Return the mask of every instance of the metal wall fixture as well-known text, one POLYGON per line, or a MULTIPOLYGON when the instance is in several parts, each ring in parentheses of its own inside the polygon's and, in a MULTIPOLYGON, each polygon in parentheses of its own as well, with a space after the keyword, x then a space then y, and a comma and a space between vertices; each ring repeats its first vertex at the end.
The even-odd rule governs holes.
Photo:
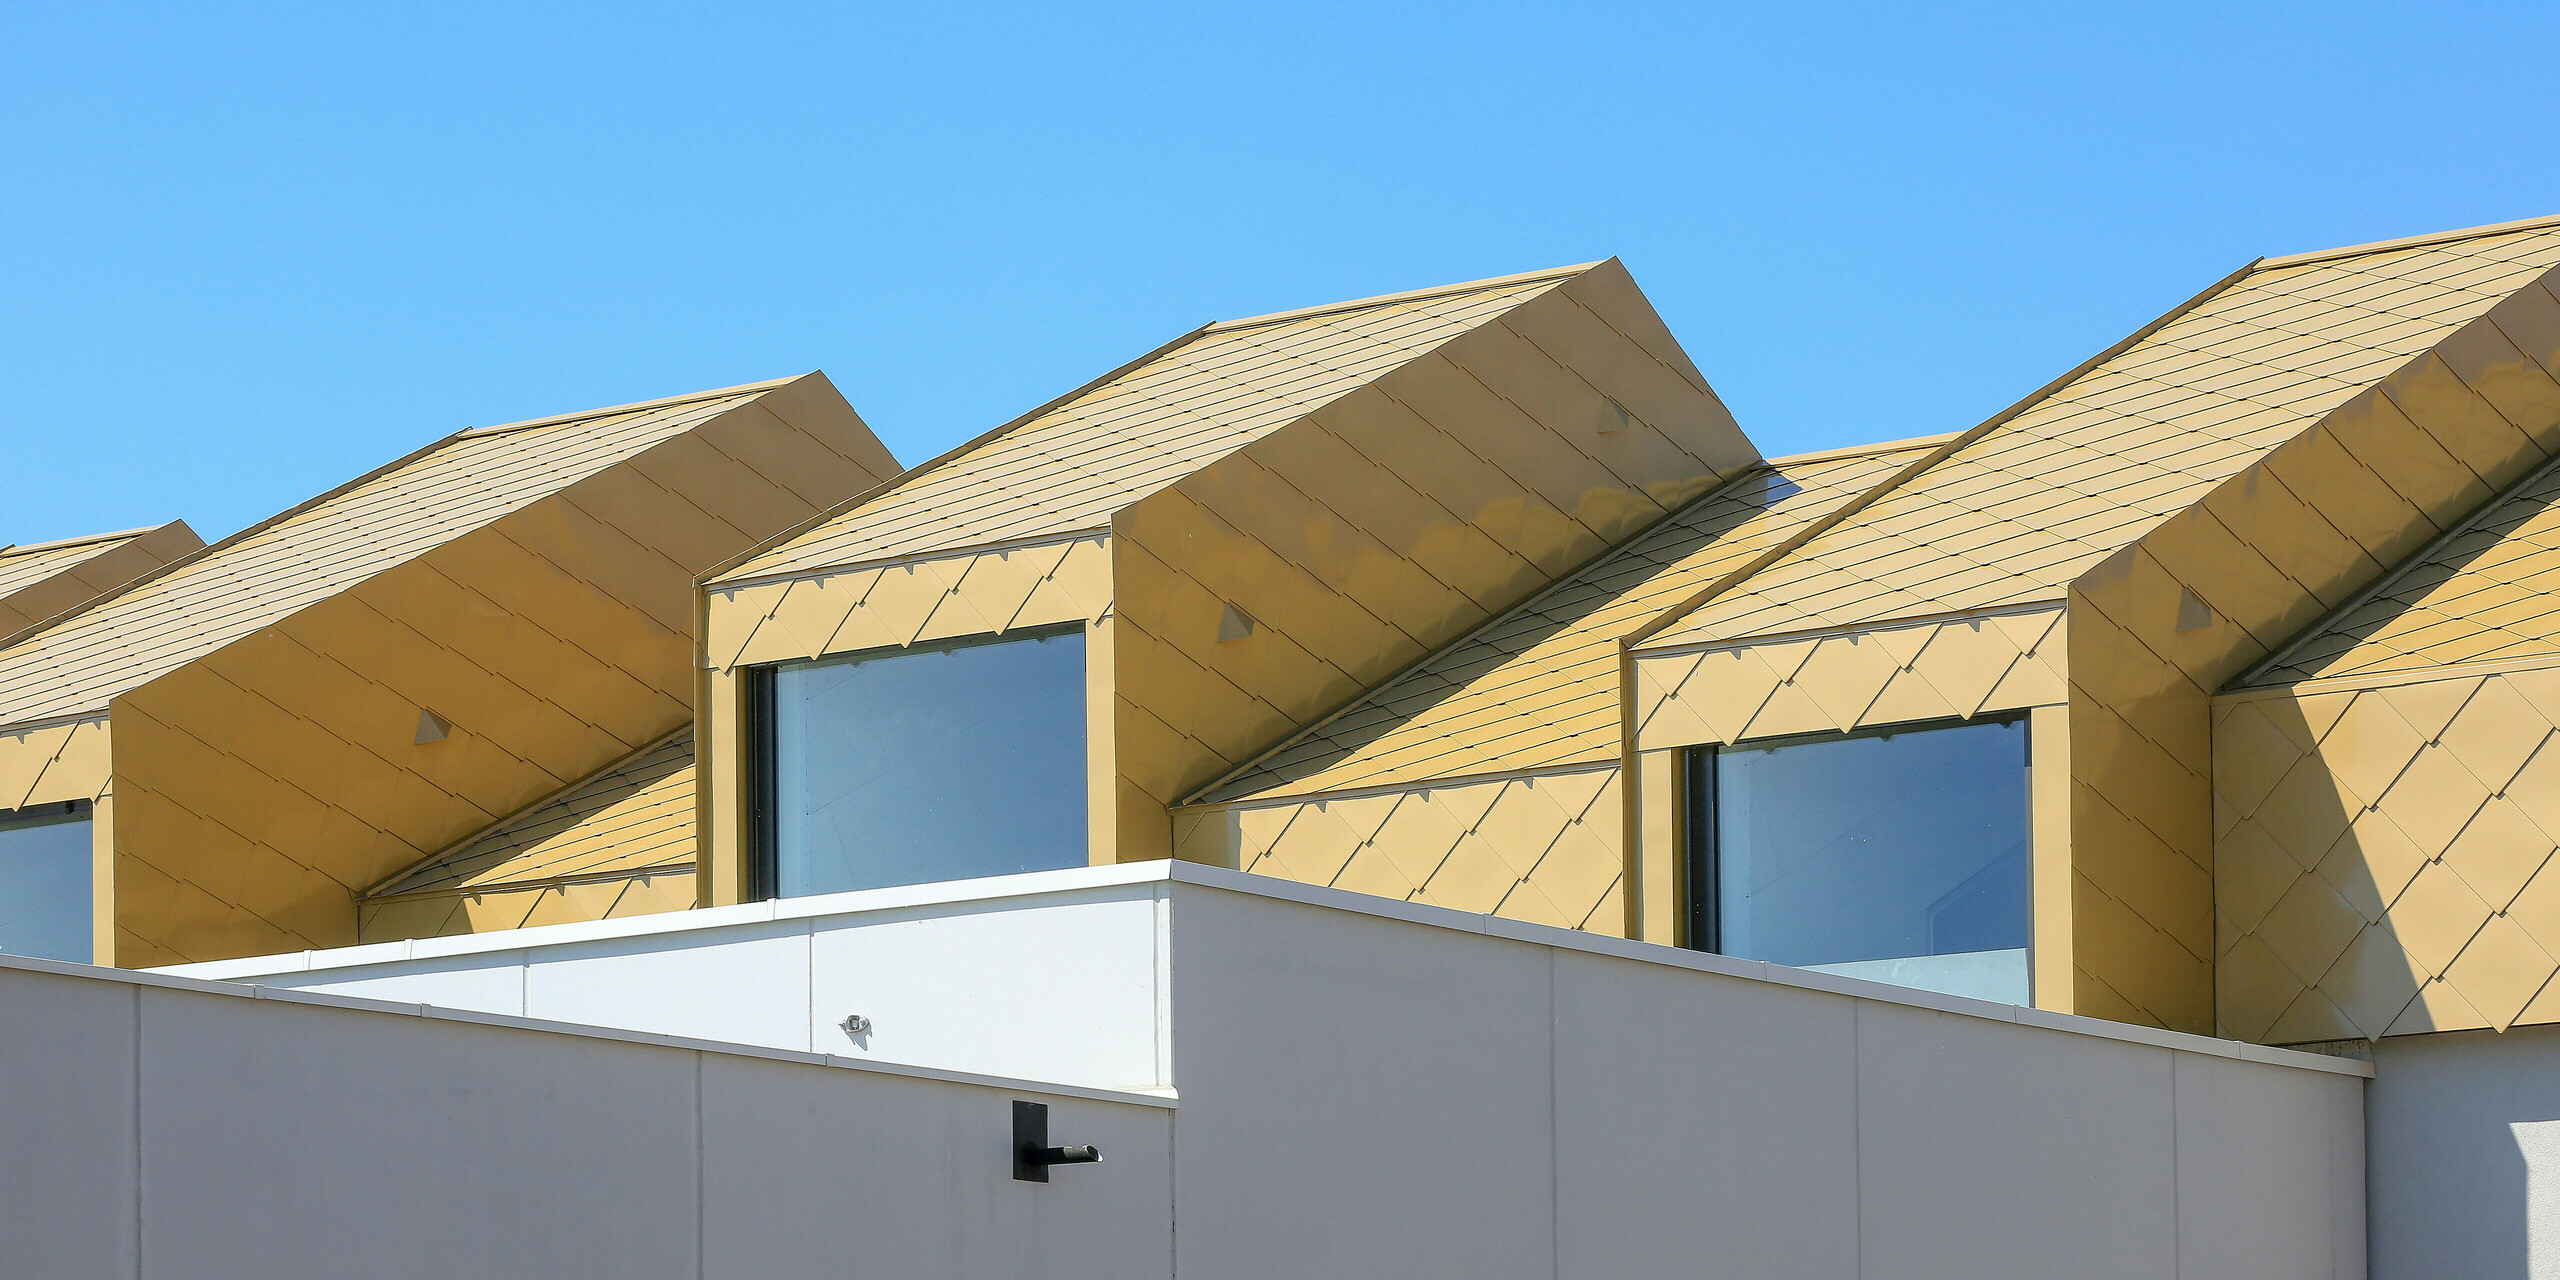
POLYGON ((1049 1168, 1054 1165, 1099 1163, 1099 1149, 1093 1146, 1054 1146, 1048 1144, 1048 1108, 1046 1104, 1016 1100, 1012 1104, 1013 1128, 1013 1176, 1015 1180, 1044 1183, 1050 1181, 1049 1168))

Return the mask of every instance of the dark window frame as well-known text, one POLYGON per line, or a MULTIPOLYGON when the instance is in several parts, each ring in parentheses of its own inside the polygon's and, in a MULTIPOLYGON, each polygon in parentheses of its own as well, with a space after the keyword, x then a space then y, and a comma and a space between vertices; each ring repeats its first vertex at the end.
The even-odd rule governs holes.
POLYGON ((2033 714, 2024 708, 1964 717, 1944 717, 1854 729, 1774 736, 1728 743, 1693 746, 1682 749, 1682 861, 1687 933, 1681 944, 1688 949, 1721 955, 1720 861, 1717 837, 1717 757, 1727 751, 1755 750, 1866 737, 1883 737, 1976 725, 2013 724, 2020 726, 2026 830, 2029 919, 2029 968, 2032 976, 2036 943, 2033 921, 2035 866, 2034 845, 2033 714))
POLYGON ((778 776, 778 750, 774 739, 778 672, 785 669, 942 652, 1006 643, 1043 640, 1090 631, 1083 621, 1015 628, 1001 633, 978 633, 932 641, 827 653, 814 658, 756 665, 744 669, 745 686, 740 724, 746 750, 744 787, 748 827, 746 901, 772 901, 780 897, 778 776))

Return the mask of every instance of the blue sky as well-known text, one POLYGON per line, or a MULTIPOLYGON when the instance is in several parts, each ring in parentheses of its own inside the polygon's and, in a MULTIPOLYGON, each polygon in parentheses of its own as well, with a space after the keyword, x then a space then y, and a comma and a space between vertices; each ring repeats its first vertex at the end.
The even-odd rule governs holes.
POLYGON ((13 5, 0 78, 0 543, 188 518, 214 538, 451 430, 824 368, 903 461, 936 453, 1203 321, 1619 255, 1765 452, 1778 453, 1965 428, 2253 257, 2560 212, 2558 30, 2544 5, 1433 5, 545 7, 449 3, 426 7, 13 5))

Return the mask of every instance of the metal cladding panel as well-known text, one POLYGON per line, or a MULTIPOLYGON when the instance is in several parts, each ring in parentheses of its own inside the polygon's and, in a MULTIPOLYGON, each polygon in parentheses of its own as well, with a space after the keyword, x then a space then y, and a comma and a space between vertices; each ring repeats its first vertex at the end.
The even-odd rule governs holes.
POLYGON ((2213 709, 2218 948, 2218 1007, 2224 1033, 2263 1042, 2291 1043, 2560 1022, 2560 995, 2548 989, 2560 966, 2560 871, 2551 866, 2560 816, 2560 666, 2477 674, 2412 672, 2357 688, 2355 680, 2250 692, 2219 699, 2213 709))
POLYGON ((799 575, 843 565, 918 558, 991 543, 1028 541, 1101 527, 1113 513, 1337 399, 1482 323, 1573 278, 1567 272, 1280 318, 1218 325, 895 485, 723 573, 723 582, 799 575))
POLYGON ((0 724, 36 721, 102 710, 110 698, 539 500, 764 395, 752 391, 517 428, 489 428, 452 437, 402 464, 190 557, 177 566, 0 652, 0 724))
POLYGON ((1288 879, 1547 925, 1617 934, 1624 932, 1622 828, 1617 768, 1600 768, 1292 802, 1181 811, 1175 815, 1176 856, 1288 879))
POLYGON ((436 892, 467 892, 526 882, 666 870, 673 864, 689 867, 694 858, 694 754, 690 726, 367 892, 368 899, 436 892))
POLYGON ((1906 464, 1914 453, 1903 449, 1766 464, 1730 482, 1299 735, 1198 799, 1213 804, 1612 760, 1620 749, 1618 641, 1906 464))
POLYGON ((105 716, 44 726, 0 730, 0 810, 82 799, 96 800, 106 794, 110 775, 109 726, 105 716))
MULTIPOLYGON (((1701 643, 1771 632, 1847 626, 1883 618, 1986 608, 2046 597, 2393 372, 2535 282, 2560 259, 2560 228, 2538 228, 2256 270, 2053 392, 1657 637, 1658 644, 1701 643)), ((2500 430, 2467 411, 2435 416, 2446 434, 2500 430)))
MULTIPOLYGON (((775 389, 817 391, 802 402, 745 400, 584 473, 555 476, 552 491, 182 661, 114 699, 115 880, 119 963, 152 963, 347 943, 358 936, 357 894, 681 729, 692 721, 694 575, 819 510, 822 499, 874 482, 886 456, 822 379, 775 389), (794 468, 789 484, 765 475, 794 468)), ((552 898, 586 898, 605 891, 582 886, 552 898)), ((566 424, 530 428, 523 436, 580 429, 566 424)))
POLYGON ((692 909, 697 904, 696 871, 688 869, 648 871, 608 879, 521 887, 498 887, 391 900, 362 900, 357 904, 359 940, 369 942, 462 935, 561 923, 578 923, 692 909))
POLYGON ((0 549, 0 636, 11 635, 113 592, 146 573, 202 547, 202 540, 181 520, 156 528, 54 543, 0 549))
POLYGON ((2065 610, 2050 604, 2027 610, 1672 653, 1642 654, 1637 659, 1636 711, 1638 746, 1645 751, 1947 718, 1965 718, 2067 702, 2065 610))
POLYGON ((1102 619, 1110 607, 1111 590, 1107 535, 1098 533, 1060 541, 993 549, 968 555, 838 570, 809 577, 708 590, 709 662, 721 670, 977 634, 996 634, 1020 627, 1102 619))
MULTIPOLYGON (((1711 391, 1635 337, 1659 326, 1621 267, 1609 262, 1507 310, 1319 410, 1118 513, 1113 519, 1121 776, 1160 806, 1174 803, 1665 517, 1758 461, 1711 391)), ((1124 829, 1122 857, 1145 847, 1124 829)))
POLYGON ((2545 468, 2504 499, 2486 506, 2451 537, 2400 569, 2353 608, 2288 645, 2278 664, 2259 678, 2261 683, 2350 678, 2421 672, 2450 663, 2516 661, 2560 656, 2560 509, 2560 468, 2545 468))
MULTIPOLYGON (((2319 421, 2083 574, 2071 585, 2075 858, 2081 1011, 2113 1010, 2181 1029, 2222 1027, 2236 1035, 2278 1035, 2259 1014, 2295 968, 2346 962, 2375 985, 2346 1022, 2365 1028, 2401 966, 2443 962, 2444 920, 2491 915, 2455 873, 2420 874, 2407 926, 2382 935, 2346 928, 2343 901, 2322 899, 2306 881, 2255 934, 2218 926, 2212 906, 2162 896, 2157 887, 2203 881, 2245 899, 2268 878, 2265 866, 2246 866, 2255 830, 2243 831, 2216 798, 2212 692, 2264 661, 2394 565, 2444 537, 2493 494, 2522 480, 2560 451, 2560 385, 2549 374, 2560 351, 2531 335, 2560 333, 2560 300, 2531 278, 2485 309, 2434 303, 2426 318, 2461 320, 2426 349, 2339 403, 2319 421)), ((2271 840, 2327 852, 2345 828, 2376 829, 2305 792, 2287 792, 2271 840)), ((2475 976, 2468 990, 2439 981, 2415 988, 2395 1017, 2471 1026, 2499 1016, 2471 1003, 2492 981, 2475 976)), ((2469 812, 2453 801, 2429 801, 2399 816, 2377 809, 2419 846, 2452 838, 2469 812)), ((2397 699, 2426 705, 2431 738, 2462 705, 2441 687, 2397 699)), ((2455 774, 2422 752, 2404 764, 2435 769, 2455 792, 2455 774)), ((2475 271, 2472 288, 2511 286, 2507 273, 2475 271)), ((2417 307, 2433 284, 2388 295, 2417 307)))

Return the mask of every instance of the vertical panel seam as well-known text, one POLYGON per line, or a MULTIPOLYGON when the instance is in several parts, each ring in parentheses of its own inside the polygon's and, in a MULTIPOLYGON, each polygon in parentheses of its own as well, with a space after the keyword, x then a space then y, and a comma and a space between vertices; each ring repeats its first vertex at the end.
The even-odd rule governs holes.
POLYGON ((142 1280, 144 1273, 144 1213, 142 1077, 142 1011, 143 989, 139 984, 132 987, 131 1083, 133 1143, 133 1240, 134 1274, 137 1280, 142 1280))
POLYGON ((706 1174, 703 1123, 703 1072, 704 1054, 698 1050, 693 1053, 694 1079, 693 1098, 694 1106, 693 1125, 695 1145, 694 1160, 694 1195, 696 1203, 696 1280, 702 1280, 706 1273, 705 1225, 707 1216, 705 1192, 706 1174))
POLYGON ((1560 1149, 1557 1070, 1559 1013, 1556 996, 1556 972, 1558 949, 1550 946, 1547 950, 1547 998, 1549 1009, 1549 1027, 1547 1037, 1547 1069, 1549 1092, 1548 1123, 1549 1135, 1550 1275, 1558 1280, 1561 1276, 1560 1205, 1560 1149))

